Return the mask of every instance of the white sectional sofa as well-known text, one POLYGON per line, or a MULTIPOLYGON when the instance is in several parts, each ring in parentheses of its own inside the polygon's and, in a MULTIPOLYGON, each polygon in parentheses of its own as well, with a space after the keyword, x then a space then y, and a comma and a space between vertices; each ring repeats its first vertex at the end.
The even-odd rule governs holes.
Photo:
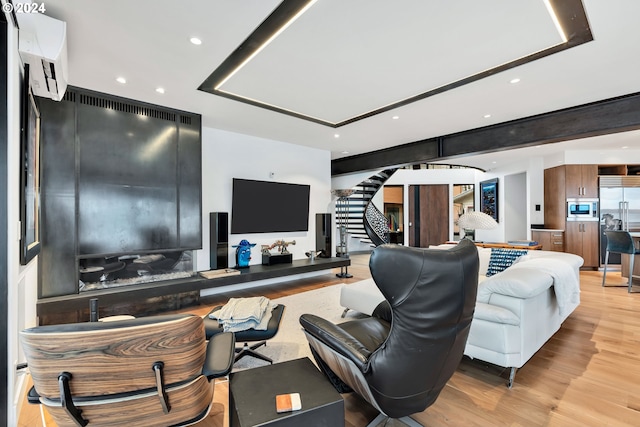
MULTIPOLYGON (((492 250, 488 248, 478 248, 480 263, 478 294, 474 316, 465 351, 467 356, 510 369, 509 388, 513 385, 516 370, 524 365, 560 327, 562 323, 579 305, 579 270, 584 260, 578 255, 565 253, 535 250, 528 251, 510 266, 499 273, 486 277, 488 271, 501 251, 494 251, 493 261, 491 256, 492 250)), ((370 315, 384 299, 371 278, 360 282, 344 285, 340 301, 346 312, 351 309, 370 315)), ((446 249, 452 245, 441 245, 436 248, 446 249)))

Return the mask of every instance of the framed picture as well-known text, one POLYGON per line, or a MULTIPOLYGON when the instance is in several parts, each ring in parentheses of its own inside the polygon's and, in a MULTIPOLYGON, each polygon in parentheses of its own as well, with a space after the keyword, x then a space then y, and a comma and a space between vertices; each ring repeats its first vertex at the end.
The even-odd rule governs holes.
POLYGON ((25 68, 21 105, 21 151, 20 190, 21 251, 20 259, 22 266, 30 262, 40 251, 40 129, 40 116, 29 82, 29 64, 25 68))
POLYGON ((493 218, 498 222, 498 179, 496 178, 494 179, 480 182, 480 211, 485 213, 493 218))

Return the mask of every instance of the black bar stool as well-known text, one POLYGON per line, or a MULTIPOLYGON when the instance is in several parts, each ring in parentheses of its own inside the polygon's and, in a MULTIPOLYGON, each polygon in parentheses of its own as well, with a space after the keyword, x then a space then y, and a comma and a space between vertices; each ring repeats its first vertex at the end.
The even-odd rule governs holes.
POLYGON ((628 293, 632 293, 632 286, 635 255, 640 254, 640 249, 636 248, 632 237, 628 231, 604 231, 607 238, 607 245, 605 255, 605 260, 602 287, 606 286, 605 284, 609 253, 628 254, 630 259, 629 266, 628 293))

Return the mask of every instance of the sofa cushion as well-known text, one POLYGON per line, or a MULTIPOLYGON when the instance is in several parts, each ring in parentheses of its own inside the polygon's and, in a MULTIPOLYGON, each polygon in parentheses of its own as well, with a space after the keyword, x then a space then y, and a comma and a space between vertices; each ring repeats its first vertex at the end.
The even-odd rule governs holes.
POLYGON ((477 302, 490 303, 490 296, 495 293, 520 298, 530 298, 549 288, 553 283, 553 277, 549 274, 534 268, 528 268, 523 265, 516 269, 507 269, 484 280, 478 285, 477 298, 477 302))
POLYGON ((486 274, 487 277, 492 276, 503 271, 513 264, 519 257, 527 255, 528 251, 526 250, 515 249, 499 248, 492 248, 489 263, 486 274))

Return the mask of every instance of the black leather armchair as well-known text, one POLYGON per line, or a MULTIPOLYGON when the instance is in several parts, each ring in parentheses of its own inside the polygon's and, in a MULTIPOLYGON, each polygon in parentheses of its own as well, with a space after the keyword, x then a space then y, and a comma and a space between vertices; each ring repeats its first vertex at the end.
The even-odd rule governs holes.
POLYGON ((453 374, 462 358, 473 315, 476 299, 479 263, 477 249, 471 241, 463 240, 454 248, 447 250, 413 248, 395 245, 384 245, 376 248, 371 255, 370 266, 372 277, 388 302, 390 310, 385 314, 353 320, 337 325, 315 315, 305 314, 299 317, 315 358, 321 368, 340 392, 355 391, 382 413, 370 425, 378 425, 385 417, 399 419, 410 425, 420 425, 408 416, 422 411, 434 403, 442 389, 453 374))

